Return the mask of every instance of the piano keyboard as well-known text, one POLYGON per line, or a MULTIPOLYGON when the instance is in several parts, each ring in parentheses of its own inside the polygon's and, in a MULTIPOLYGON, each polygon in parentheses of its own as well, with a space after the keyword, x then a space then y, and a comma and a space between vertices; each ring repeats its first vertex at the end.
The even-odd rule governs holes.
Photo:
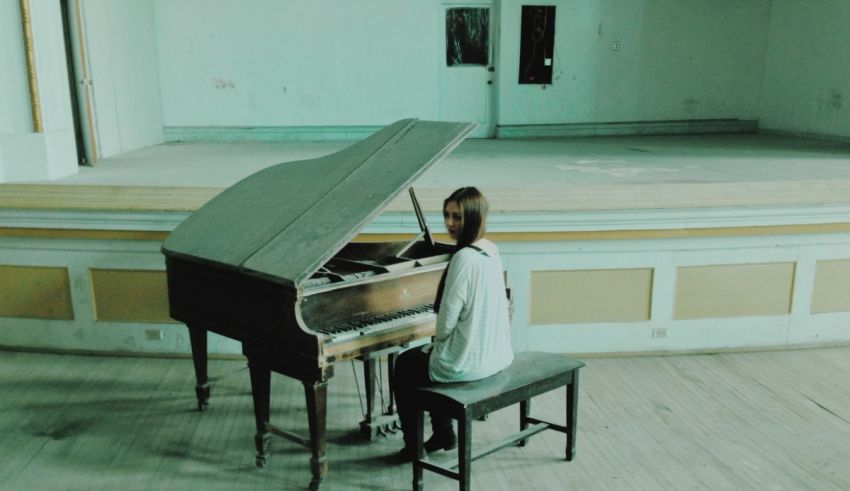
POLYGON ((433 304, 428 304, 387 314, 380 315, 361 320, 349 321, 332 326, 316 329, 316 331, 330 336, 332 342, 343 341, 407 325, 417 322, 431 320, 435 314, 433 304))

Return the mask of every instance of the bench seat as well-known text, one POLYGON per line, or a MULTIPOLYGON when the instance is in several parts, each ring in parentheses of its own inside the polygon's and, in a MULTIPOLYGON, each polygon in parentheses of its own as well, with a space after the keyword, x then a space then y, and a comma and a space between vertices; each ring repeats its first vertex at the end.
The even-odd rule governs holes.
POLYGON ((511 445, 524 445, 528 437, 547 429, 552 429, 566 434, 566 460, 572 460, 575 453, 579 369, 584 366, 583 362, 555 354, 538 352, 524 352, 516 355, 512 364, 501 372, 485 379, 470 382, 435 384, 416 389, 414 397, 416 419, 415 423, 417 456, 413 461, 413 490, 421 491, 423 484, 423 470, 427 469, 458 480, 460 491, 470 490, 472 461, 511 445), (444 414, 458 421, 458 460, 447 465, 441 465, 431 461, 424 455, 424 411, 444 414), (483 417, 492 412, 517 403, 520 405, 519 432, 512 434, 497 442, 478 448, 473 453, 472 444, 472 421, 483 417), (530 417, 530 402, 533 397, 566 385, 566 425, 560 425, 530 417))

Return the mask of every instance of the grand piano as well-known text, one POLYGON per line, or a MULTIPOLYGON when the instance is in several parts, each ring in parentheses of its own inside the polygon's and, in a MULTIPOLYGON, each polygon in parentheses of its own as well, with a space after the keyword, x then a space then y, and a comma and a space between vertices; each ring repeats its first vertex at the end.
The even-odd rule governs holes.
POLYGON ((435 318, 433 305, 439 280, 450 259, 451 246, 433 241, 412 190, 411 195, 421 232, 408 241, 376 243, 351 241, 400 193, 409 188, 422 173, 456 147, 473 128, 473 124, 401 120, 339 152, 321 158, 278 164, 253 174, 217 195, 180 224, 164 242, 171 316, 188 325, 196 377, 196 395, 199 411, 207 407, 210 395, 207 367, 207 333, 212 332, 240 341, 249 366, 257 433, 255 437, 257 466, 264 466, 272 433, 311 448, 311 489, 317 489, 327 474, 325 443, 327 388, 336 363, 357 358, 367 361, 367 400, 375 356, 433 335, 435 318), (271 371, 300 380, 304 387, 310 432, 308 439, 277 427, 269 421, 271 371))

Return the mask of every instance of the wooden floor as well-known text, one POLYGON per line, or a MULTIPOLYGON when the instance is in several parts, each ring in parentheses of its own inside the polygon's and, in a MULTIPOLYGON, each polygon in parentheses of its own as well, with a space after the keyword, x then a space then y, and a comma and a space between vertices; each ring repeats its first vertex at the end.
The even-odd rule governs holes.
MULTIPOLYGON (((581 375, 577 456, 573 462, 563 462, 564 441, 561 433, 545 432, 532 439, 527 447, 506 449, 473 463, 473 490, 659 490, 663 489, 850 490, 850 347, 789 351, 668 357, 590 358, 581 375)), ((247 370, 237 361, 211 361, 211 374, 221 377, 215 384, 208 412, 195 412, 191 361, 187 359, 118 358, 0 352, 0 490, 231 490, 304 489, 309 481, 308 453, 302 448, 276 437, 268 468, 254 468, 253 422, 247 370)), ((330 474, 323 490, 410 489, 411 466, 393 464, 389 456, 401 447, 399 434, 370 443, 360 441, 355 430, 361 414, 351 365, 339 366, 329 392, 328 427, 330 474)), ((273 380, 272 422, 306 431, 307 422, 301 385, 279 376, 273 380)), ((517 408, 511 407, 474 426, 474 440, 482 443, 516 427, 517 408)), ((533 414, 564 421, 563 389, 534 400, 533 414)), ((455 481, 427 472, 424 485, 430 490, 456 489, 455 481)))

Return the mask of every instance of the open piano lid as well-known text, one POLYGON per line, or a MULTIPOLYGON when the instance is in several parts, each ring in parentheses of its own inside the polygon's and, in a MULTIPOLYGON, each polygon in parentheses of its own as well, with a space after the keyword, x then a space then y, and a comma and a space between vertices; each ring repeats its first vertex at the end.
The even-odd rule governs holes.
POLYGON ((298 288, 320 267, 349 242, 400 192, 404 190, 427 169, 454 149, 475 126, 471 123, 432 122, 410 119, 396 122, 348 148, 321 158, 278 164, 255 173, 223 191, 191 215, 168 236, 162 248, 164 255, 202 262, 211 262, 298 288))

